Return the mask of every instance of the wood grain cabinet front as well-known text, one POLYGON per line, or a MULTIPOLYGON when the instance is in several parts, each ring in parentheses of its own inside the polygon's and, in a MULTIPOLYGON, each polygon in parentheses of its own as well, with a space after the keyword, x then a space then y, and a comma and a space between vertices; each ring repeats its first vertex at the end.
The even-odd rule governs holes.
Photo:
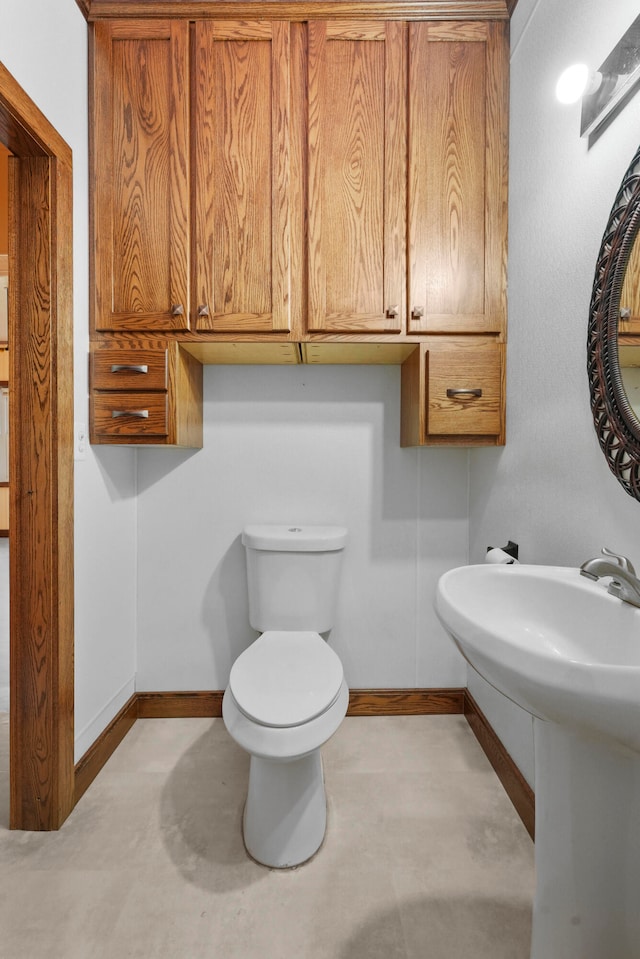
POLYGON ((291 178, 290 25, 287 21, 207 21, 194 24, 194 125, 192 141, 195 202, 193 328, 198 331, 237 334, 283 332, 290 330, 291 239, 290 214, 291 178))
POLYGON ((93 29, 93 132, 92 141, 94 200, 94 327, 96 331, 194 331, 247 334, 285 332, 290 329, 291 232, 290 227, 290 23, 279 21, 204 21, 194 24, 192 46, 187 20, 97 22, 93 29))
POLYGON ((421 22, 409 24, 408 253, 408 333, 506 333, 506 319, 508 57, 507 28, 502 22, 421 22))
POLYGON ((189 328, 190 242, 189 83, 189 25, 185 20, 133 21, 102 21, 93 25, 93 106, 91 150, 92 164, 94 254, 93 259, 93 315, 95 331, 181 331, 189 328))
MULTIPOLYGON (((153 19, 151 6, 147 18, 99 19, 92 23, 91 161, 92 165, 92 442, 201 446, 201 370, 198 402, 194 356, 214 357, 213 347, 257 343, 291 347, 302 362, 309 356, 341 363, 331 349, 397 345, 402 352, 402 445, 496 445, 504 442, 504 354, 506 339, 508 20, 468 19, 469 7, 461 1, 448 20, 375 20, 326 4, 327 18, 240 19, 210 12, 195 22, 168 5, 175 19, 153 19), (121 406, 108 406, 119 392, 121 406)), ((364 363, 376 351, 355 351, 364 363)))
POLYGON ((401 446, 438 445, 458 446, 503 445, 505 441, 504 380, 504 347, 492 337, 434 337, 423 343, 403 362, 401 373, 401 446))
POLYGON ((93 444, 138 444, 200 448, 202 444, 202 365, 174 341, 163 347, 136 347, 132 345, 106 348, 94 344, 90 357, 90 437, 93 444))
POLYGON ((499 22, 366 22, 346 21, 308 23, 308 330, 313 333, 504 333, 506 324, 507 104, 508 52, 506 26, 499 22))
POLYGON ((406 25, 399 22, 335 21, 311 21, 308 25, 308 330, 314 332, 401 332, 404 324, 406 297, 405 238, 406 221, 406 25))

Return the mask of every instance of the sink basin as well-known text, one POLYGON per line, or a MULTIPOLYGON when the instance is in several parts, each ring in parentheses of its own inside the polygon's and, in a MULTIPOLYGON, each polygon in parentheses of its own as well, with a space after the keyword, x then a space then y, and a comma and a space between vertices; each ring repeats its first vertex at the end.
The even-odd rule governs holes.
POLYGON ((589 581, 574 568, 518 565, 484 565, 455 568, 443 575, 438 583, 436 613, 464 656, 485 679, 534 716, 608 737, 640 753, 640 610, 607 593, 606 583, 589 581))
POLYGON ((607 593, 605 583, 589 581, 573 568, 517 565, 480 565, 454 568, 439 578, 435 606, 440 620, 467 660, 487 681, 533 716, 535 763, 535 837, 536 886, 532 926, 531 959, 637 959, 640 954, 640 724, 640 610, 607 593))

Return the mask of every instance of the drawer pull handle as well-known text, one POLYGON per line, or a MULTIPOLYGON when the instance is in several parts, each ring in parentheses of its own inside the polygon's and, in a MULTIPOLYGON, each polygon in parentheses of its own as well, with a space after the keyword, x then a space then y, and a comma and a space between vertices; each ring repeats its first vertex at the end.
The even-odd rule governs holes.
POLYGON ((197 315, 199 317, 204 317, 209 316, 210 312, 209 307, 207 304, 198 306, 197 315))
POLYGON ((420 306, 414 306, 411 311, 411 319, 418 320, 424 316, 424 307, 420 306))
POLYGON ((399 313, 399 305, 394 305, 387 308, 386 313, 386 318, 390 319, 394 319, 398 317, 399 313))
POLYGON ((124 372, 129 373, 148 374, 148 364, 111 364, 111 373, 120 373, 124 372))
POLYGON ((131 417, 145 419, 149 418, 149 410, 144 409, 140 410, 112 410, 111 414, 112 418, 117 418, 129 416, 131 417))
POLYGON ((173 316, 178 316, 184 314, 184 308, 182 304, 173 304, 171 308, 171 312, 173 316))
POLYGON ((461 395, 477 397, 482 397, 482 388, 453 388, 451 389, 447 389, 446 394, 448 398, 454 398, 461 395))

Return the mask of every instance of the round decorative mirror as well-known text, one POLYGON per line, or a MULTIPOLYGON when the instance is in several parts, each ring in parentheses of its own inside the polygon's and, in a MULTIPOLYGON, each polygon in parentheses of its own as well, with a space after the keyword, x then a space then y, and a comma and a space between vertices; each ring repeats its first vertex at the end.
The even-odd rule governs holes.
POLYGON ((591 302, 587 349, 591 406, 598 439, 610 468, 628 494, 640 500, 640 239, 637 239, 640 225, 640 148, 626 173, 613 205, 598 257, 591 302))

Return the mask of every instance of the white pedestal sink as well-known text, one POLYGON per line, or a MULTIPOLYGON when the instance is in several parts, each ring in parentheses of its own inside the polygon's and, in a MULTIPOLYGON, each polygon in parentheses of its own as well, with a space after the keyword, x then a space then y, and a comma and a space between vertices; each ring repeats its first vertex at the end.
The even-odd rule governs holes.
POLYGON ((439 618, 467 660, 492 685, 533 715, 535 736, 536 874, 531 959, 640 959, 640 610, 608 594, 604 585, 581 577, 578 570, 563 567, 482 565, 456 568, 440 577, 435 606, 439 618))

